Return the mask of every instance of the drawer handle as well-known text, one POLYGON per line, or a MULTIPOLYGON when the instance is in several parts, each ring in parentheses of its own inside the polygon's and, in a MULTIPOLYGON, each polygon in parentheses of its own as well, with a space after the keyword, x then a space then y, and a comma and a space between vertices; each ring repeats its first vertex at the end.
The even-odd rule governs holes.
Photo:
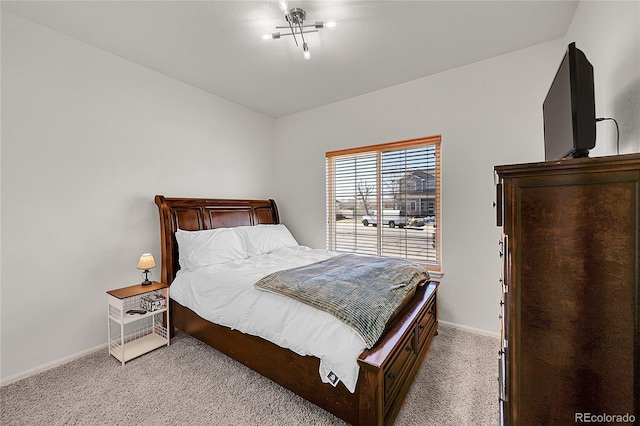
POLYGON ((403 349, 407 352, 411 352, 414 350, 409 346, 407 346, 403 349))
POLYGON ((426 327, 423 325, 419 325, 418 328, 419 326, 419 330, 422 330, 426 327))
POLYGON ((396 376, 391 372, 390 371, 387 375, 387 378, 391 380, 395 379, 396 376))

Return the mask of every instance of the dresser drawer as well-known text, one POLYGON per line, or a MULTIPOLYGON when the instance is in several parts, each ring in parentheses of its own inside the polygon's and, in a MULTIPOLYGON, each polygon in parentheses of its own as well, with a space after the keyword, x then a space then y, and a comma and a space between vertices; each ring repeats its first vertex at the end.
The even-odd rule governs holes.
POLYGON ((428 302, 425 307, 425 311, 418 321, 418 324, 416 332, 417 334, 417 349, 418 347, 417 353, 422 348, 430 333, 431 329, 434 325, 436 321, 436 299, 434 294, 428 302))
POLYGON ((384 395, 385 407, 393 400, 399 389, 399 385, 404 382, 404 378, 411 368, 416 357, 416 353, 414 345, 413 331, 406 336, 404 338, 399 348, 401 348, 395 356, 389 366, 385 369, 384 382, 384 395))

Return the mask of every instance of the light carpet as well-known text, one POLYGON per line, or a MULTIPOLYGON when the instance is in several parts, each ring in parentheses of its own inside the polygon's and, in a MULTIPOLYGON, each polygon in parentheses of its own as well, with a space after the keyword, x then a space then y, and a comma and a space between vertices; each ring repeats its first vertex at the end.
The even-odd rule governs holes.
MULTIPOLYGON (((161 348, 129 362, 123 367, 116 359, 101 351, 0 388, 0 424, 5 425, 125 425, 133 424, 172 425, 340 425, 344 422, 197 340, 179 332, 168 347, 161 348)), ((440 325, 439 331, 396 420, 395 425, 496 425, 498 421, 497 353, 499 345, 498 339, 447 326, 440 325)))

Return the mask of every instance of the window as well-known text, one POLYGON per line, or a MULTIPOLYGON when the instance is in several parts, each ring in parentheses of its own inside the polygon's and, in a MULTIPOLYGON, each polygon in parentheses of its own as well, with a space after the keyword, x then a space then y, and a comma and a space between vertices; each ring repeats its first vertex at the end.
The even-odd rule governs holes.
POLYGON ((440 190, 440 136, 329 152, 326 153, 327 180, 327 246, 330 250, 406 258, 421 261, 432 271, 440 271, 440 190))

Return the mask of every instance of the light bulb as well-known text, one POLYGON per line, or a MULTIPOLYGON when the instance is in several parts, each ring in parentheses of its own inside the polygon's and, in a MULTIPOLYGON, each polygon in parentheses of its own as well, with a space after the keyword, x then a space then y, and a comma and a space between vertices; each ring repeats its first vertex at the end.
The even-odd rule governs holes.
POLYGON ((273 39, 273 36, 270 34, 264 34, 263 36, 262 34, 262 39, 265 40, 273 39))
POLYGON ((305 43, 307 42, 303 43, 303 51, 304 51, 303 55, 306 61, 310 59, 310 54, 307 43, 305 43))
POLYGON ((328 28, 335 28, 337 24, 337 23, 333 21, 329 21, 329 22, 324 23, 324 26, 328 28))
POLYGON ((279 4, 280 9, 286 14, 287 14, 289 9, 288 7, 287 0, 279 0, 278 4, 279 4))

